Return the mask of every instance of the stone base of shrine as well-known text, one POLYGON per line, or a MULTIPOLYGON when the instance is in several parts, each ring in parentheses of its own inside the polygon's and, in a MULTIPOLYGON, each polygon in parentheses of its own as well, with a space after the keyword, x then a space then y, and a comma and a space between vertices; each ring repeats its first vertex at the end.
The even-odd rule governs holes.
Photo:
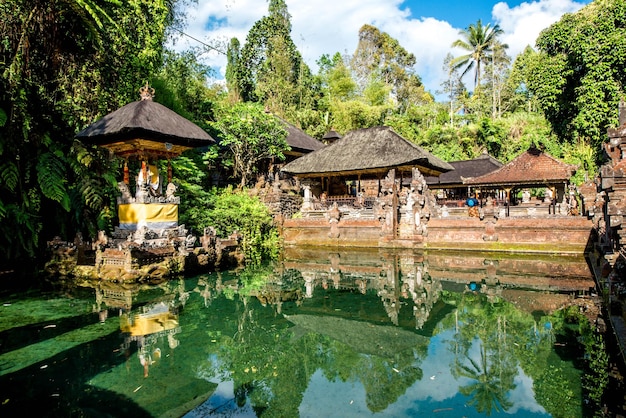
POLYGON ((555 216, 539 218, 535 217, 493 218, 481 220, 477 218, 436 218, 428 220, 426 227, 422 225, 419 231, 412 225, 399 225, 395 234, 387 231, 380 221, 372 219, 342 219, 335 221, 317 218, 285 219, 281 226, 281 233, 285 245, 339 247, 379 247, 511 252, 519 253, 572 254, 584 254, 593 244, 593 222, 583 217, 555 216))

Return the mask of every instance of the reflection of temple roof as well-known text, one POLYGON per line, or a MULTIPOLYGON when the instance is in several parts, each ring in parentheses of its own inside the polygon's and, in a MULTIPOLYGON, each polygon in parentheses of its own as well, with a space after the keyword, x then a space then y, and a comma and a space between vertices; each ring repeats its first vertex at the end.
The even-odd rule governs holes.
POLYGON ((307 315, 285 315, 286 319, 296 325, 316 333, 328 336, 349 346, 359 353, 375 355, 381 357, 389 358, 406 349, 429 345, 429 339, 423 336, 398 327, 378 325, 336 317, 307 315))
POLYGON ((428 186, 432 188, 437 186, 448 187, 456 185, 463 186, 463 178, 478 177, 494 171, 503 166, 503 164, 485 152, 477 158, 469 160, 456 161, 448 163, 455 169, 445 173, 443 173, 439 176, 429 176, 425 177, 428 186))
POLYGON ((562 162, 536 148, 532 147, 508 163, 496 170, 478 177, 468 178, 464 179, 465 185, 547 185, 553 183, 560 183, 567 182, 571 176, 575 173, 577 167, 562 162))
POLYGON ((408 169, 412 167, 418 167, 422 171, 435 174, 452 170, 453 167, 420 147, 408 141, 396 133, 389 127, 380 126, 371 128, 361 129, 349 132, 342 138, 333 143, 300 158, 286 165, 281 171, 302 177, 318 177, 324 175, 354 175, 362 173, 385 173, 392 168, 399 168, 408 169))

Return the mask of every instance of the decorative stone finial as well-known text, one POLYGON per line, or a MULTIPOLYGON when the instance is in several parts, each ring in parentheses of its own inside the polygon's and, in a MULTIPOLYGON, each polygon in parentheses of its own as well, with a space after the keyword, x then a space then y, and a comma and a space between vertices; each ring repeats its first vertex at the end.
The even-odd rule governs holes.
POLYGON ((155 91, 154 88, 150 87, 147 81, 145 85, 139 89, 141 100, 151 100, 154 96, 155 91))

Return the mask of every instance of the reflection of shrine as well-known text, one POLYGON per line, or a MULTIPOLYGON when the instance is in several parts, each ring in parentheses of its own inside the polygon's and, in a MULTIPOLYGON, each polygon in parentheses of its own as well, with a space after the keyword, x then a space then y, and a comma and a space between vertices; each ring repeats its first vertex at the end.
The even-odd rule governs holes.
MULTIPOLYGON (((433 307, 438 300, 441 287, 440 282, 432 279, 428 273, 428 267, 422 256, 417 256, 410 252, 403 257, 394 255, 383 255, 373 263, 364 262, 357 252, 356 254, 346 253, 330 253, 326 259, 327 263, 315 262, 313 258, 301 262, 285 263, 285 267, 300 270, 304 281, 306 299, 316 299, 326 292, 353 292, 363 296, 376 296, 380 301, 386 317, 396 326, 404 324, 409 316, 413 318, 414 328, 421 329, 427 320, 433 307)), ((372 318, 377 317, 376 307, 368 305, 360 315, 372 318)))
POLYGON ((183 305, 190 294, 184 290, 184 280, 181 280, 178 286, 173 287, 165 286, 154 286, 144 289, 139 286, 125 287, 99 284, 95 286, 96 302, 94 309, 98 311, 100 319, 103 323, 108 317, 110 310, 117 310, 120 320, 120 329, 123 335, 122 352, 130 353, 133 341, 136 343, 138 359, 144 370, 144 377, 148 376, 150 366, 154 364, 161 358, 162 350, 167 349, 172 350, 179 346, 179 342, 175 336, 180 330, 177 311, 179 305, 183 305), (137 304, 137 299, 143 289, 153 294, 158 291, 159 296, 140 306, 133 309, 133 303, 137 304))
POLYGON ((400 263, 405 263, 403 269, 405 273, 402 286, 403 291, 402 296, 410 298, 413 302, 413 308, 416 321, 416 328, 421 329, 426 321, 434 305, 438 300, 442 287, 441 282, 432 278, 428 271, 428 263, 420 256, 420 262, 414 262, 411 258, 407 259, 402 259, 400 263))
POLYGON ((411 250, 358 250, 335 253, 309 248, 287 247, 283 268, 300 271, 303 282, 305 299, 302 307, 307 313, 322 310, 324 315, 349 315, 342 306, 337 307, 335 299, 351 297, 354 303, 362 306, 358 314, 361 319, 380 322, 383 316, 394 325, 429 331, 428 320, 432 313, 446 308, 440 298, 442 289, 457 292, 470 291, 485 294, 490 302, 503 298, 521 307, 548 313, 579 295, 585 296, 595 286, 585 259, 581 257, 557 257, 494 255, 486 258, 484 254, 458 253, 437 251, 428 254, 411 250), (363 296, 358 301, 357 295, 363 296))
POLYGON ((139 360, 144 370, 144 377, 148 376, 150 366, 156 363, 161 357, 161 350, 166 346, 170 349, 174 349, 179 346, 179 341, 174 337, 180 330, 178 319, 178 315, 173 309, 171 303, 161 301, 141 308, 139 313, 123 312, 120 317, 120 327, 124 336, 123 350, 129 350, 132 342, 136 342, 137 346, 137 351, 139 360))

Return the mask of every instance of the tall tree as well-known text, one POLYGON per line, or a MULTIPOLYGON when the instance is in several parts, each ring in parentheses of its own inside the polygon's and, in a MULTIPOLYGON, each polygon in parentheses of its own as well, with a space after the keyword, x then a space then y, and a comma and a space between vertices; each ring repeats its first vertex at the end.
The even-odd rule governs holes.
POLYGON ((536 42, 540 55, 529 72, 529 87, 554 130, 561 139, 573 142, 580 140, 590 143, 598 151, 605 138, 607 128, 612 125, 616 125, 618 120, 618 102, 623 96, 626 83, 626 1, 622 0, 592 2, 573 14, 566 14, 557 22, 542 32, 536 42))
POLYGON ((449 119, 450 127, 454 127, 454 115, 462 108, 466 90, 465 86, 462 80, 462 77, 459 73, 459 69, 450 64, 454 58, 449 52, 444 60, 443 68, 448 74, 448 79, 440 84, 443 88, 443 93, 446 93, 449 99, 449 119))
POLYGON ((463 37, 457 40, 452 43, 452 47, 461 48, 469 53, 457 57, 452 60, 451 65, 455 68, 460 68, 465 67, 462 73, 463 77, 474 68, 474 85, 475 89, 480 86, 483 65, 490 57, 493 51, 493 47, 498 38, 503 32, 498 25, 491 26, 491 24, 483 25, 480 19, 475 24, 471 24, 465 29, 458 33, 463 37))
POLYGON ((227 49, 227 64, 225 73, 225 77, 229 94, 230 97, 235 101, 241 97, 240 86, 240 81, 238 75, 238 69, 240 64, 241 54, 241 48, 239 40, 236 38, 232 38, 227 49))
POLYGON ((410 53, 395 39, 388 34, 371 25, 366 24, 359 29, 359 41, 350 64, 356 80, 363 93, 371 83, 376 88, 377 83, 381 82, 388 86, 390 92, 397 101, 401 109, 406 109, 411 101, 420 100, 428 100, 428 96, 423 90, 421 80, 412 67, 417 63, 414 54, 410 53))
POLYGON ((538 59, 538 53, 532 47, 527 46, 522 53, 518 54, 513 63, 510 74, 507 80, 508 88, 512 93, 511 106, 513 110, 521 108, 529 112, 537 110, 537 102, 529 88, 529 84, 530 70, 533 66, 533 62, 538 59))
POLYGON ((287 132, 284 126, 276 117, 265 111, 261 104, 240 102, 230 106, 226 106, 220 109, 216 121, 211 124, 219 132, 220 140, 220 145, 228 149, 228 162, 232 167, 234 172, 240 179, 240 187, 245 187, 258 169, 258 165, 261 161, 276 158, 284 161, 284 152, 290 149, 286 141, 287 132))
POLYGON ((349 100, 355 98, 357 91, 357 85, 352 76, 351 72, 340 53, 336 52, 332 59, 327 56, 323 56, 319 61, 323 86, 327 89, 327 95, 332 100, 349 100))
POLYGON ((510 57, 506 54, 507 44, 503 44, 496 40, 493 45, 491 55, 488 61, 487 72, 488 87, 491 91, 492 118, 499 118, 502 116, 503 108, 502 98, 509 72, 509 66, 511 61, 510 57))
POLYGON ((311 72, 304 62, 293 41, 290 34, 291 28, 290 17, 284 0, 271 0, 269 6, 269 15, 264 17, 255 23, 248 34, 236 66, 236 75, 242 100, 258 102, 269 105, 272 111, 284 116, 299 106, 309 101, 311 72))

